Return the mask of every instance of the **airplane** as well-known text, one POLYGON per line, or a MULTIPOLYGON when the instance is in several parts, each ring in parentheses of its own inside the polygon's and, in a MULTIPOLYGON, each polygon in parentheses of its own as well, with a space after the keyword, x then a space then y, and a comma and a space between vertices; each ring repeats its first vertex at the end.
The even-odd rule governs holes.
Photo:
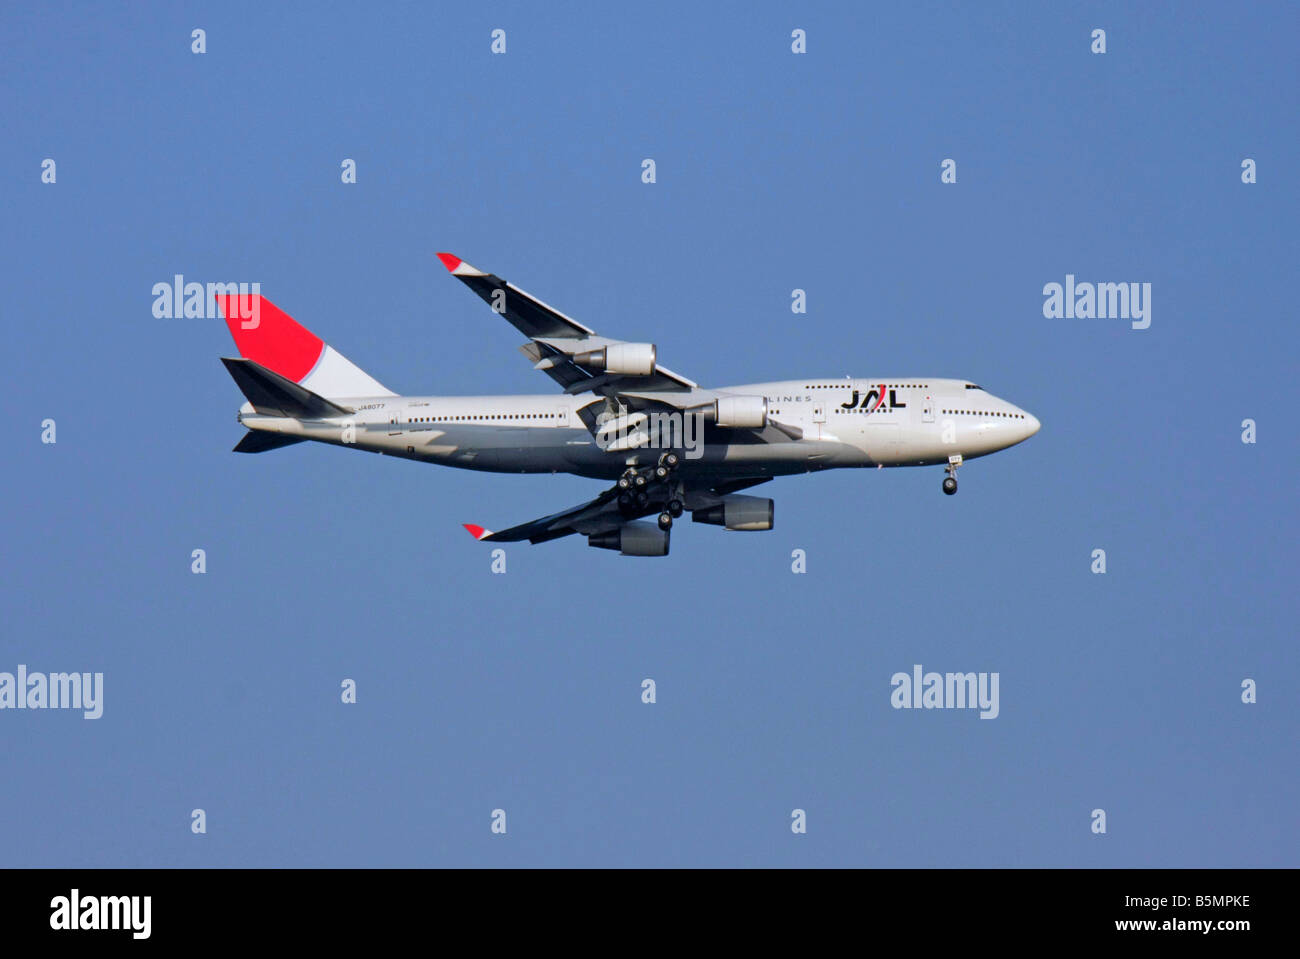
POLYGON ((506 281, 445 252, 437 254, 445 268, 528 339, 519 350, 561 388, 557 394, 438 397, 397 395, 259 294, 215 294, 241 357, 221 360, 246 398, 237 419, 248 431, 233 450, 257 454, 309 440, 451 467, 502 473, 565 473, 614 482, 589 502, 496 532, 475 524, 463 524, 477 541, 540 543, 575 534, 585 535, 589 546, 632 556, 667 556, 674 521, 689 511, 693 521, 734 531, 771 530, 774 522, 774 500, 740 493, 777 477, 840 468, 943 465, 942 493, 957 492, 956 471, 964 462, 1015 446, 1040 431, 1035 416, 967 380, 932 377, 805 378, 709 389, 659 364, 655 345, 607 338, 506 281))

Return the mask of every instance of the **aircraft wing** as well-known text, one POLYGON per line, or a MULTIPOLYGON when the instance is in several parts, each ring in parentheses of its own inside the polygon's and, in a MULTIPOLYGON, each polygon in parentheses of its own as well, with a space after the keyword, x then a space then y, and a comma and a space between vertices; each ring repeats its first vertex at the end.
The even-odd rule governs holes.
POLYGON ((589 502, 498 532, 493 532, 473 524, 464 524, 466 529, 479 541, 508 542, 528 541, 535 544, 580 532, 589 535, 614 529, 627 521, 617 506, 617 488, 611 488, 589 502))
POLYGON ((602 396, 613 396, 626 391, 657 393, 690 393, 698 388, 696 383, 656 364, 650 375, 630 376, 604 372, 595 356, 603 356, 609 347, 637 346, 623 341, 600 336, 592 330, 497 276, 477 269, 452 254, 437 253, 446 268, 529 339, 520 349, 534 363, 534 367, 545 372, 568 393, 592 392, 602 396))
MULTIPOLYGON (((657 513, 663 508, 661 499, 653 497, 646 507, 629 511, 618 505, 619 490, 615 485, 588 502, 496 533, 474 524, 464 524, 465 529, 477 540, 491 542, 517 542, 525 540, 535 544, 578 533, 592 535, 612 530, 642 517, 657 513)), ((753 477, 728 480, 720 483, 687 488, 687 508, 693 509, 719 501, 725 495, 769 481, 772 477, 753 477)))

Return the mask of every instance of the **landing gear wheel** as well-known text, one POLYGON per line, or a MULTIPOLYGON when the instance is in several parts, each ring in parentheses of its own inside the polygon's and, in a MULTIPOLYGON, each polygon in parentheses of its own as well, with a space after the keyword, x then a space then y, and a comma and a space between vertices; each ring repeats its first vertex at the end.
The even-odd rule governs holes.
POLYGON ((633 486, 639 489, 643 488, 647 485, 648 479, 644 474, 638 473, 633 476, 632 481, 633 486))
POLYGON ((949 461, 945 468, 946 477, 943 481, 942 486, 943 493, 947 495, 954 495, 957 491, 956 471, 962 464, 963 458, 961 454, 956 454, 949 457, 949 461))
POLYGON ((677 468, 680 463, 680 456, 674 452, 666 452, 660 458, 659 465, 665 467, 669 470, 673 470, 677 468))
POLYGON ((654 472, 655 477, 660 480, 667 478, 671 471, 666 465, 661 464, 656 466, 654 472))
POLYGON ((619 507, 626 510, 632 506, 633 498, 632 494, 627 492, 623 492, 618 495, 618 503, 619 507))
POLYGON ((635 504, 638 508, 643 508, 648 505, 649 499, 649 494, 643 491, 637 492, 634 496, 635 504))
POLYGON ((674 518, 680 517, 684 511, 684 505, 680 500, 672 499, 667 503, 667 512, 674 518))
POLYGON ((665 511, 660 514, 658 518, 658 525, 661 530, 668 531, 671 527, 673 523, 673 517, 669 512, 665 511))
POLYGON ((617 485, 620 490, 626 490, 630 488, 632 484, 633 471, 629 470, 620 476, 617 481, 617 485))

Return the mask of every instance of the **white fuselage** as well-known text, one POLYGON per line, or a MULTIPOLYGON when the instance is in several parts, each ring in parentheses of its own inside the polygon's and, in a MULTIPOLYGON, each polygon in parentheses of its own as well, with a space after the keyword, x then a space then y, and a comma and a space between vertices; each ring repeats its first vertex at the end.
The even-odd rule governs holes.
MULTIPOLYGON (((712 391, 716 394, 765 397, 771 421, 796 431, 797 439, 770 426, 759 430, 703 428, 696 450, 687 449, 682 468, 684 475, 782 475, 838 467, 913 466, 949 463, 955 455, 969 459, 1004 449, 1036 434, 1040 424, 1031 414, 960 379, 914 378, 810 379, 743 385, 712 391)), ((599 445, 579 413, 592 404, 591 396, 550 395, 498 396, 389 396, 339 400, 354 413, 326 419, 306 420, 257 414, 248 403, 240 411, 240 421, 248 428, 462 468, 503 472, 565 472, 600 478, 615 478, 629 466, 653 463, 662 450, 658 447, 613 452, 599 445)))

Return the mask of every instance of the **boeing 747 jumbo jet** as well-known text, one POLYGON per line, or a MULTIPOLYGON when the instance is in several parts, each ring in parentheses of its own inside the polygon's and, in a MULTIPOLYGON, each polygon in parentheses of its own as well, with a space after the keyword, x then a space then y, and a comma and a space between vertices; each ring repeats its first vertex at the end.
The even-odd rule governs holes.
POLYGON ((479 541, 539 543, 580 532, 591 546, 634 556, 667 556, 673 521, 689 511, 693 521, 746 532, 773 528, 773 500, 738 493, 775 477, 845 467, 944 466, 943 493, 956 493, 956 471, 965 461, 1017 445, 1040 430, 1035 416, 967 381, 931 377, 809 378, 708 389, 660 365, 654 344, 608 339, 498 277, 444 252, 439 255, 446 268, 529 339, 520 352, 562 388, 559 394, 512 396, 402 396, 390 391, 259 294, 215 296, 242 358, 221 360, 247 399, 237 417, 248 432, 235 447, 236 452, 257 453, 309 440, 437 464, 493 472, 574 474, 615 483, 589 502, 496 533, 468 523, 466 529, 479 541))

